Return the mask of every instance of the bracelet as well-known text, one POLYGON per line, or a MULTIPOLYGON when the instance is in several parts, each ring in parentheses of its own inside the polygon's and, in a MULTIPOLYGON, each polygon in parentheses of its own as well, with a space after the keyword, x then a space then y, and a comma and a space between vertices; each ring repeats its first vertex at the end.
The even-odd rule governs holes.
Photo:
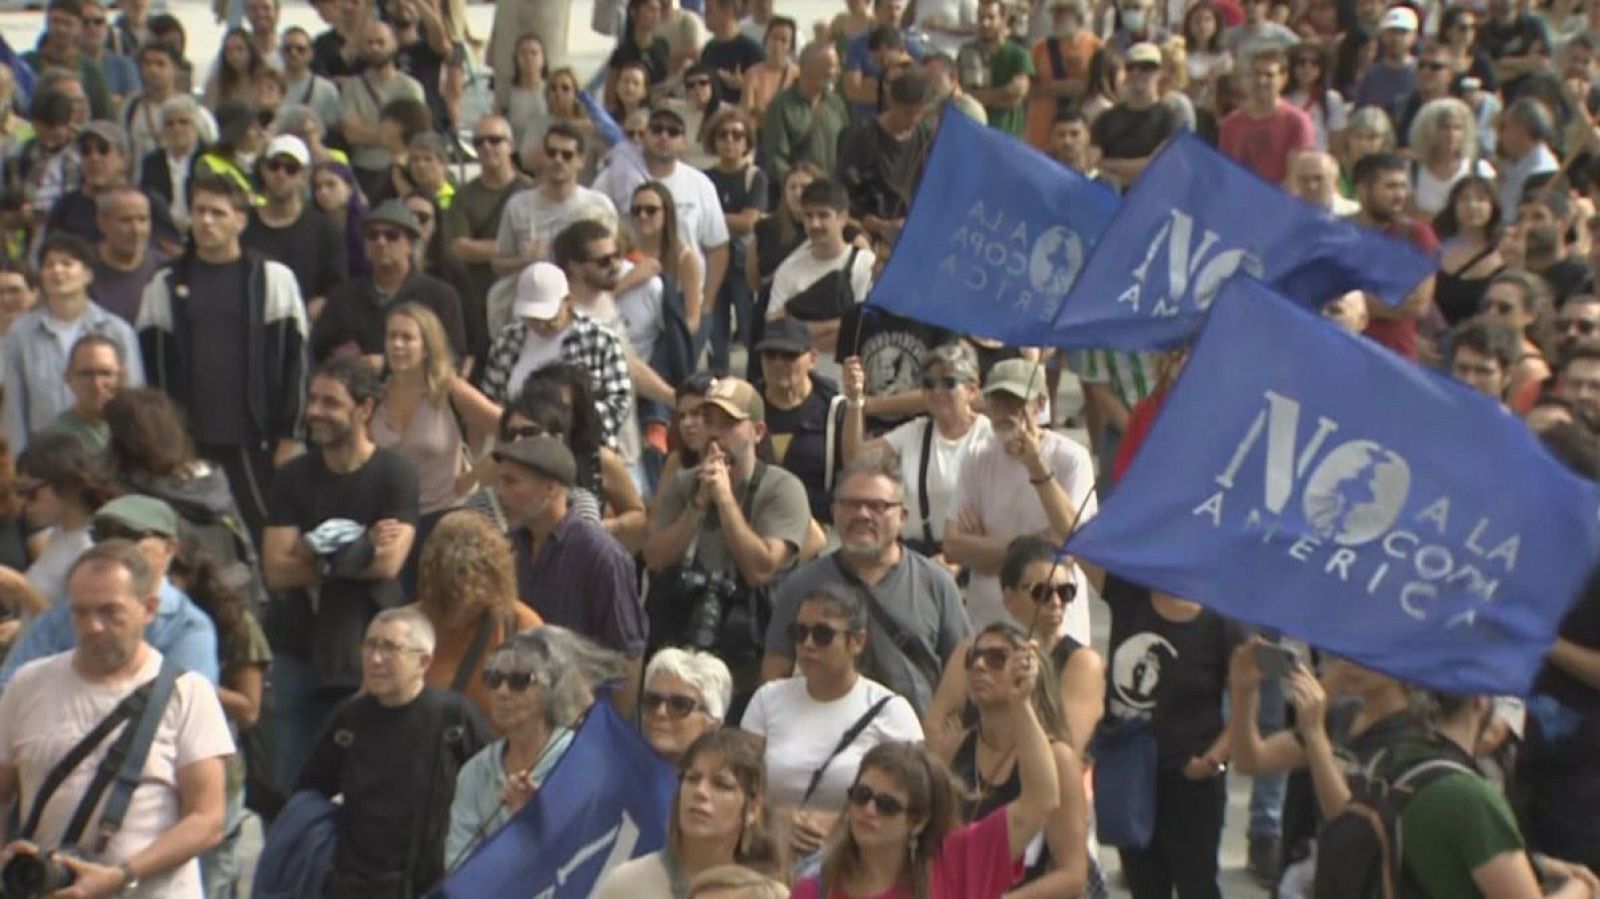
POLYGON ((1046 474, 1036 479, 1030 477, 1029 482, 1031 485, 1038 486, 1045 484, 1053 479, 1053 474, 1047 471, 1046 474))

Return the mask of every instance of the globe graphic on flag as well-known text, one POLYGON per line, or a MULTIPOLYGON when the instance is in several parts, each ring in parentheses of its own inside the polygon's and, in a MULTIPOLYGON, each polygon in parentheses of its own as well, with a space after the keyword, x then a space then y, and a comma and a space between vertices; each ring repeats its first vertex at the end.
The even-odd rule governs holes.
POLYGON ((1070 289, 1078 276, 1083 262, 1083 249, 1081 241, 1077 234, 1059 225, 1050 228, 1040 235, 1032 249, 1029 265, 1029 279, 1034 288, 1053 298, 1063 297, 1070 289))
POLYGON ((1372 441, 1356 440, 1341 445, 1323 459, 1308 478, 1303 493, 1302 508, 1314 535, 1322 540, 1348 546, 1366 543, 1383 535, 1397 519, 1409 494, 1410 480, 1409 466, 1404 458, 1372 441))

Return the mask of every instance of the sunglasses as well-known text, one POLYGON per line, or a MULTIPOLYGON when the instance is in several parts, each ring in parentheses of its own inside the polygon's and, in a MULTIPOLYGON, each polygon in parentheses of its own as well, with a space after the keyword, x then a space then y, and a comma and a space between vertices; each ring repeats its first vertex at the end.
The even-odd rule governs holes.
POLYGON ((642 692, 640 699, 640 707, 646 713, 652 713, 664 708, 668 717, 675 719, 682 719, 701 707, 701 703, 693 697, 680 694, 661 693, 647 690, 642 692))
POLYGON ((545 154, 552 159, 559 159, 563 161, 574 161, 578 156, 578 151, 569 149, 556 149, 545 147, 545 154))
POLYGON ((1013 654, 1011 649, 1000 647, 994 647, 980 648, 974 647, 968 651, 966 659, 966 666, 968 670, 973 670, 981 665, 989 671, 1003 671, 1013 654))
POLYGON ((501 685, 506 685, 513 693, 520 693, 527 690, 534 680, 533 673, 526 671, 509 672, 492 669, 485 669, 482 673, 482 681, 486 688, 491 691, 497 690, 501 685))
POLYGON ((372 228, 367 230, 365 237, 368 241, 396 243, 409 236, 397 229, 377 228, 372 228))
POLYGON ((500 145, 509 141, 507 136, 494 134, 496 135, 478 135, 473 137, 472 142, 475 147, 492 146, 500 145))
POLYGON ((1075 599, 1077 590, 1076 584, 1070 581, 1060 584, 1038 583, 1026 589, 1034 603, 1042 605, 1048 602, 1053 598, 1058 599, 1064 605, 1068 605, 1075 599))
POLYGON ((665 123, 653 123, 648 126, 650 133, 657 136, 680 137, 685 133, 685 129, 681 126, 665 123))
POLYGON ((866 785, 858 783, 853 785, 848 789, 846 794, 851 803, 857 807, 863 808, 870 804, 874 805, 879 814, 889 817, 897 816, 906 811, 906 804, 898 798, 884 793, 876 792, 866 785))
POLYGON ((1581 319, 1557 319, 1555 323, 1558 330, 1565 332, 1574 331, 1582 335, 1590 335, 1600 328, 1600 322, 1581 319))
POLYGON ((835 499, 835 503, 842 511, 849 513, 859 510, 865 510, 876 516, 882 516, 891 510, 900 507, 900 503, 878 499, 865 499, 840 497, 835 499))
POLYGON ((590 264, 609 267, 617 263, 621 258, 621 254, 617 252, 611 252, 613 253, 592 257, 586 260, 590 264))
POLYGON ((835 637, 842 632, 827 624, 823 623, 811 625, 795 622, 788 626, 787 633, 794 645, 798 646, 809 639, 814 646, 824 648, 832 644, 835 637))
POLYGON ((637 218, 652 217, 661 213, 663 210, 663 206, 647 205, 636 205, 631 207, 630 212, 632 216, 637 218))
POLYGON ((292 176, 298 175, 303 170, 303 166, 296 160, 288 158, 279 157, 267 160, 264 164, 264 169, 280 172, 292 176))
POLYGON ((936 376, 929 375, 923 377, 922 384, 923 388, 927 390, 943 389, 948 390, 953 390, 962 385, 970 382, 966 379, 954 375, 936 376))

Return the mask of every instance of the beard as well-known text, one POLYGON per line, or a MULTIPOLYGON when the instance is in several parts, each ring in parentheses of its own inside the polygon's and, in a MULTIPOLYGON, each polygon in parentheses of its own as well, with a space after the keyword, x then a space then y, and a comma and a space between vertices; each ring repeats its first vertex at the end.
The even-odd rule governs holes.
POLYGON ((394 62, 397 55, 393 53, 381 54, 373 54, 363 53, 359 59, 361 68, 366 69, 376 69, 383 68, 394 62))

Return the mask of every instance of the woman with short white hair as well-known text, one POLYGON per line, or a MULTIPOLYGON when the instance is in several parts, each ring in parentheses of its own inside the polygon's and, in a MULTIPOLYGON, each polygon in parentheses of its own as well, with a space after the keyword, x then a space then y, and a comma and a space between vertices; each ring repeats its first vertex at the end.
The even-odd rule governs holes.
POLYGON ((639 704, 640 728, 645 739, 658 754, 675 763, 700 734, 719 728, 726 718, 733 691, 732 677, 725 663, 714 655, 699 650, 670 647, 658 651, 647 664, 639 704))
POLYGON ((1414 184, 1413 199, 1417 212, 1430 219, 1445 207, 1452 188, 1461 178, 1472 175, 1491 180, 1496 176, 1492 165, 1478 156, 1477 127, 1471 109, 1458 98, 1444 97, 1424 104, 1413 119, 1408 136, 1409 145, 1417 156, 1414 184))

